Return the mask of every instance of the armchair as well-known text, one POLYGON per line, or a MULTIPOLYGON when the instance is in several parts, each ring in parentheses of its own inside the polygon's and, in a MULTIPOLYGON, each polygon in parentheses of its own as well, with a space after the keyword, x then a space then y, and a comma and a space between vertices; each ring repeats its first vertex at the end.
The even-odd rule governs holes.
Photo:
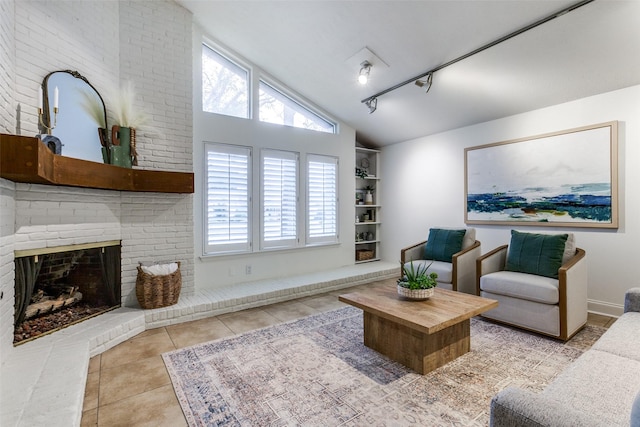
MULTIPOLYGON (((432 228, 429 233, 429 238, 406 248, 401 249, 401 262, 403 266, 413 261, 415 267, 420 264, 427 265, 431 264, 428 271, 438 273, 438 287, 455 291, 459 291, 471 294, 476 294, 476 274, 475 261, 481 253, 481 243, 475 239, 475 228, 460 229, 432 228)), ((402 268, 400 274, 402 275, 402 268)))
POLYGON ((550 235, 544 234, 522 233, 512 230, 511 244, 501 246, 478 258, 476 262, 477 276, 477 295, 499 301, 499 306, 482 314, 482 316, 496 321, 536 332, 566 341, 574 335, 587 323, 587 267, 585 250, 575 247, 575 239, 573 234, 550 235))

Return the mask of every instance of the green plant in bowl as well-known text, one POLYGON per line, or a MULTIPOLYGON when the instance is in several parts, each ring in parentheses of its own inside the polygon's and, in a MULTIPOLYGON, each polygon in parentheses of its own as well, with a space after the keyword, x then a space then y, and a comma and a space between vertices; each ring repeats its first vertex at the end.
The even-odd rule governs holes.
POLYGON ((397 280, 397 285, 411 290, 436 288, 437 284, 437 280, 438 274, 434 272, 428 273, 428 270, 432 264, 431 262, 429 265, 420 264, 415 267, 412 260, 408 267, 401 262, 403 277, 397 280))

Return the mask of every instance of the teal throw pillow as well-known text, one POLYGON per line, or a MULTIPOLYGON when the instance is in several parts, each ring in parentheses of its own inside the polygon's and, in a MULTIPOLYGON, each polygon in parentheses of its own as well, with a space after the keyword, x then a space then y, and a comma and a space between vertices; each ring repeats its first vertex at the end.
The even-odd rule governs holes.
POLYGON ((463 239, 466 232, 465 229, 458 230, 440 229, 431 228, 429 232, 429 236, 425 248, 424 255, 425 259, 447 262, 452 262, 452 255, 460 251, 461 251, 463 239))
POLYGON ((562 264, 562 259, 565 246, 568 236, 567 234, 549 235, 544 234, 524 233, 513 230, 511 232, 511 240, 507 257, 506 266, 506 270, 527 273, 544 276, 558 279, 558 270, 562 264))

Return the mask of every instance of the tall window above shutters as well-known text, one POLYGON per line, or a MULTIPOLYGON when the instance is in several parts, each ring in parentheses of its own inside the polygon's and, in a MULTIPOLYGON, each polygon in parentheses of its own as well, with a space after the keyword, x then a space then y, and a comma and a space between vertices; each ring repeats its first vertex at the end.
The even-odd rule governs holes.
POLYGON ((243 118, 250 118, 251 105, 250 100, 250 74, 248 70, 207 45, 202 45, 202 105, 203 111, 243 118))

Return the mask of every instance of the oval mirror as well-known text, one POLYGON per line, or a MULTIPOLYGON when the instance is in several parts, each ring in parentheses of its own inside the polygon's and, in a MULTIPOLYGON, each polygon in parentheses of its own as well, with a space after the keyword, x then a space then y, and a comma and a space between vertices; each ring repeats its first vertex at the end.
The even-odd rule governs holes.
POLYGON ((50 72, 43 81, 43 122, 53 127, 51 134, 59 139, 62 145, 60 155, 98 162, 103 162, 101 134, 106 139, 106 108, 102 97, 86 78, 76 71, 68 70, 50 72), (57 95, 58 114, 54 114, 56 91, 57 95))

